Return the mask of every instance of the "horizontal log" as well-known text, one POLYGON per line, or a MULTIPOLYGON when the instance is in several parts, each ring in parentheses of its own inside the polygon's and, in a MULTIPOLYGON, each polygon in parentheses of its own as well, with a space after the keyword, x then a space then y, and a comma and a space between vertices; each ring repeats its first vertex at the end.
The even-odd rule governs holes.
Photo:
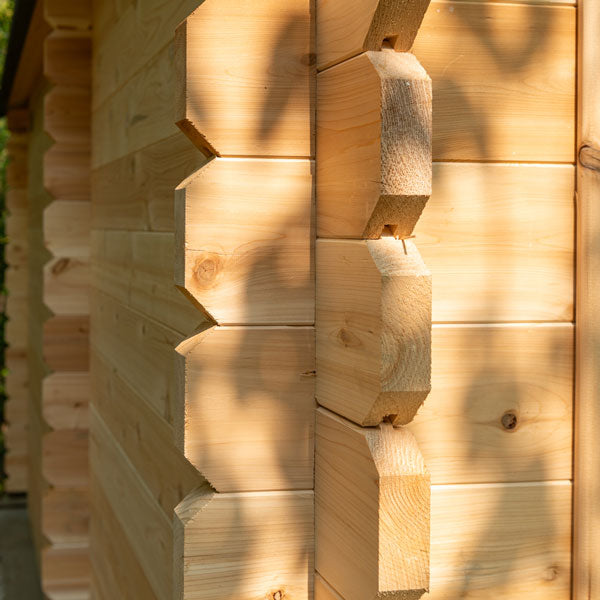
POLYGON ((237 494, 216 494, 203 489, 189 495, 176 509, 174 521, 175 551, 175 584, 173 597, 178 600, 221 600, 226 597, 240 600, 302 598, 312 598, 313 558, 314 540, 313 491, 252 492, 237 494))
POLYGON ((178 347, 178 369, 183 405, 177 407, 174 426, 179 445, 187 458, 210 482, 217 492, 228 492, 311 489, 313 484, 314 377, 314 329, 310 327, 213 327, 181 343, 178 347))
POLYGON ((89 363, 89 316, 72 316, 62 315, 53 317, 44 323, 43 330, 43 357, 49 369, 55 371, 87 371, 89 363))
POLYGON ((313 197, 312 162, 307 160, 285 160, 227 159, 215 158, 180 185, 176 192, 175 209, 176 231, 176 281, 218 324, 296 324, 311 325, 314 321, 314 274, 312 260, 312 223, 313 197))
POLYGON ((226 156, 275 156, 310 157, 314 153, 311 127, 314 84, 314 60, 311 31, 311 3, 307 0, 263 0, 248 5, 237 0, 209 0, 197 8, 177 29, 175 45, 178 76, 176 91, 176 122, 197 146, 208 153, 226 156), (223 52, 223 40, 227 40, 227 52, 223 52))

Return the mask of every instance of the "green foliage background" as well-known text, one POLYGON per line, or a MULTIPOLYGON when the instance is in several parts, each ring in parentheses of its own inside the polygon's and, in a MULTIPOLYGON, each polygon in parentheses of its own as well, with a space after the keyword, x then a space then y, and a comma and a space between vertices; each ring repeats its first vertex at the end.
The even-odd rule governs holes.
MULTIPOLYGON (((4 407, 6 398, 5 383, 6 370, 4 357, 6 345, 4 335, 6 318, 4 308, 6 304, 5 272, 6 268, 5 257, 5 248, 7 240, 5 227, 6 207, 5 197, 6 193, 6 167, 7 161, 6 144, 8 137, 5 119, 0 119, 0 306, 1 310, 0 319, 0 494, 3 494, 4 468, 4 457, 5 451, 2 427, 4 420, 4 407)), ((4 66, 5 58, 14 6, 14 0, 0 0, 0 76, 4 66)))

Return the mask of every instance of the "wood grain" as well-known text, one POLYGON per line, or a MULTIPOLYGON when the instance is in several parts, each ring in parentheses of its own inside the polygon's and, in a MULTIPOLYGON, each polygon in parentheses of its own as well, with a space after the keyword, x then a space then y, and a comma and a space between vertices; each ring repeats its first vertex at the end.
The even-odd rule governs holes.
POLYGON ((433 117, 433 155, 435 160, 462 160, 560 162, 570 163, 574 162, 575 110, 575 9, 569 6, 474 2, 434 2, 430 4, 412 50, 433 81, 434 110, 433 117))
POLYGON ((577 142, 579 162, 577 168, 577 207, 576 342, 574 508, 573 581, 573 600, 600 599, 600 585, 597 575, 600 564, 600 542, 595 532, 600 524, 600 518, 597 508, 600 497, 599 462, 597 444, 600 431, 600 411, 598 407, 598 391, 600 383, 598 360, 600 356, 600 323, 598 319, 600 292, 597 275, 600 264, 600 174, 594 162, 583 160, 582 148, 588 147, 596 156, 600 146, 600 112, 597 101, 600 90, 597 74, 600 57, 597 34, 600 23, 600 3, 596 0, 585 0, 579 4, 578 25, 578 109, 577 142))
POLYGON ((175 199, 176 244, 175 280, 218 324, 295 324, 308 325, 314 323, 314 284, 312 228, 313 190, 311 162, 306 160, 281 160, 225 159, 215 158, 179 186, 175 199))
POLYGON ((274 0, 247 3, 236 0, 207 0, 179 26, 176 36, 176 66, 178 73, 176 92, 176 122, 194 143, 207 153, 225 156, 268 156, 309 157, 314 154, 313 136, 314 66, 310 0, 289 0, 284 3, 274 0), (223 53, 223 44, 226 39, 228 51, 223 53))
POLYGON ((317 410, 315 471, 316 570, 347 600, 392 597, 418 600, 429 587, 430 478, 415 440, 406 428, 394 428, 389 422, 374 428, 361 428, 323 409, 317 410))
POLYGON ((425 263, 432 273, 433 299, 433 320, 439 322, 498 322, 572 321, 573 317, 574 253, 574 170, 572 166, 547 165, 485 164, 434 163, 433 193, 415 229, 416 243, 425 263))
POLYGON ((432 341, 432 391, 413 421, 408 426, 416 438, 431 474, 433 483, 453 483, 560 480, 569 480, 572 476, 573 354, 573 326, 569 324, 522 325, 434 326, 432 341))
POLYGON ((323 406, 361 425, 378 425, 386 416, 398 425, 410 422, 430 391, 431 363, 431 277, 414 244, 387 237, 379 240, 318 240, 317 245, 317 311, 316 324, 317 346, 317 401, 323 406))
POLYGON ((311 598, 313 593, 312 586, 314 540, 313 491, 256 492, 229 494, 218 494, 202 489, 191 494, 177 507, 174 520, 176 569, 174 595, 177 600, 219 600, 225 597, 247 600, 258 598, 311 598))
POLYGON ((390 49, 379 52, 367 52, 329 69, 318 76, 316 189, 317 193, 317 233, 319 237, 379 238, 385 226, 390 226, 394 234, 405 237, 410 235, 431 193, 431 81, 412 53, 395 53, 390 49))
POLYGON ((186 404, 176 408, 174 428, 176 436, 181 436, 180 447, 189 461, 207 478, 217 492, 227 492, 311 489, 313 485, 314 373, 314 328, 308 327, 213 327, 181 343, 177 349, 181 394, 186 404))

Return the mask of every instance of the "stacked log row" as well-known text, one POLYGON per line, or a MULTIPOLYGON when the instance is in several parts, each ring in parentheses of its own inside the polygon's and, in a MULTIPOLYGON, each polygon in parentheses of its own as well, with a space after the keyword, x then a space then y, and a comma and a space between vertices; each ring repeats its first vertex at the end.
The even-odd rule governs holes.
POLYGON ((28 325, 28 235, 27 160, 28 138, 27 132, 29 116, 27 110, 12 110, 7 116, 10 137, 6 149, 8 162, 6 178, 8 190, 6 194, 6 235, 8 240, 5 252, 7 267, 5 284, 9 292, 6 302, 5 312, 7 317, 5 336, 7 346, 5 354, 6 374, 6 394, 4 438, 6 450, 4 465, 6 476, 5 489, 10 493, 22 493, 27 490, 28 468, 28 397, 29 391, 27 353, 28 325))
POLYGON ((75 8, 64 2, 49 0, 44 5, 45 17, 52 29, 44 43, 44 75, 51 85, 44 98, 44 129, 50 140, 43 161, 43 182, 50 199, 43 212, 42 236, 49 259, 43 267, 43 299, 48 315, 43 327, 42 342, 42 357, 45 368, 39 405, 34 408, 39 411, 37 436, 41 458, 39 472, 40 505, 39 534, 42 586, 47 597, 53 599, 89 598, 88 523, 89 519, 88 476, 89 324, 90 178, 91 45, 89 3, 79 3, 75 8))
POLYGON ((409 52, 428 2, 399 3, 368 1, 341 2, 317 1, 317 173, 316 327, 317 403, 315 486, 317 599, 360 600, 378 598, 419 598, 429 589, 430 478, 415 439, 405 426, 411 421, 429 393, 431 382, 431 277, 410 237, 431 192, 432 154, 431 81, 415 57, 409 52))
POLYGON ((176 37, 178 78, 177 124, 209 159, 206 164, 178 187, 175 200, 176 254, 176 284, 205 317, 206 326, 177 346, 180 393, 173 422, 181 451, 211 484, 187 496, 175 510, 174 596, 179 599, 312 598, 313 545, 314 312, 313 227, 313 143, 312 126, 314 78, 310 0, 240 2, 236 0, 206 0, 178 29, 176 37))

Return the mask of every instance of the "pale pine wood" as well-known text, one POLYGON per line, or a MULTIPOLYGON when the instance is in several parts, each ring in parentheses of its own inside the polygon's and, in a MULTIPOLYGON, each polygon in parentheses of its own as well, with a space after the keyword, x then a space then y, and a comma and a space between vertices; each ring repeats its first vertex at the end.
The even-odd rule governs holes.
POLYGON ((315 600, 343 600, 341 596, 334 590, 331 587, 318 573, 315 573, 314 582, 314 596, 315 600))
POLYGON ((90 391, 90 384, 89 373, 85 372, 76 373, 68 372, 66 373, 54 373, 45 378, 42 384, 42 411, 44 419, 49 426, 54 429, 88 429, 88 410, 90 391))
POLYGON ((127 384, 147 401, 165 421, 172 424, 178 390, 174 369, 174 348, 186 337, 162 323, 130 308, 95 289, 92 299, 92 346, 94 352, 99 351, 105 357, 109 357, 112 365, 127 384))
POLYGON ((96 351, 93 355, 91 371, 94 383, 94 406, 99 415, 110 430, 115 439, 127 454, 128 458, 162 508, 166 516, 170 519, 173 513, 173 509, 186 495, 204 483, 204 478, 184 457, 179 449, 173 443, 174 432, 172 427, 151 407, 146 399, 139 396, 125 381, 108 359, 96 351))
POLYGON ((174 236, 170 233, 156 232, 104 231, 92 231, 91 241, 93 258, 92 265, 92 273, 96 288, 123 304, 128 305, 142 314, 163 323, 178 332, 183 336, 189 335, 206 321, 189 300, 182 295, 173 284, 174 236))
POLYGON ((178 71, 176 94, 176 122, 194 143, 206 152, 224 156, 272 156, 309 157, 313 155, 312 107, 314 88, 314 53, 311 26, 311 2, 307 0, 263 0, 247 3, 236 0, 205 0, 176 30, 176 67, 178 71), (223 52, 223 44, 227 45, 227 52, 223 52))
POLYGON ((91 210, 89 202, 72 202, 60 200, 55 200, 45 208, 43 216, 43 227, 44 245, 51 254, 56 257, 66 257, 83 260, 88 260, 90 255, 90 214, 91 210))
POLYGON ((315 473, 316 570, 347 600, 361 600, 367 598, 402 598, 418 600, 429 587, 429 564, 430 478, 415 440, 406 428, 395 428, 387 422, 375 428, 361 428, 321 408, 317 410, 315 473))
POLYGON ((57 200, 63 200, 84 202, 89 201, 90 169, 90 161, 89 148, 83 147, 79 145, 55 144, 44 154, 44 185, 50 195, 57 200))
POLYGON ((60 85, 47 92, 44 102, 44 124, 46 132, 57 142, 81 144, 89 144, 89 136, 91 112, 90 104, 91 100, 89 88, 60 85))
POLYGON ((85 544, 88 540, 89 516, 89 499, 87 489, 70 488, 66 489, 55 488, 50 490, 43 499, 43 531, 48 541, 54 545, 67 544, 85 544))
MULTIPOLYGON (((152 58, 172 42, 174 29, 200 4, 199 0, 146 0, 142 3, 138 3, 133 0, 109 0, 93 3, 93 27, 94 59, 93 104, 95 109, 109 100, 111 96, 137 73, 147 67, 152 58)), ((172 110, 172 104, 169 104, 168 109, 172 110)))
POLYGON ((90 564, 89 550, 86 545, 67 544, 44 548, 42 552, 41 572, 42 588, 44 593, 49 600, 86 600, 90 599, 89 592, 90 564))
POLYGON ((51 486, 64 488, 69 487, 86 487, 88 480, 88 429, 65 429, 50 431, 43 435, 42 473, 44 478, 51 486))
POLYGON ((173 121, 173 108, 177 82, 177 73, 173 63, 174 45, 172 41, 112 95, 109 100, 93 111, 92 126, 93 147, 92 160, 92 168, 96 169, 178 133, 178 129, 173 121))
POLYGON ((70 0, 44 0, 44 19, 55 29, 61 28, 86 30, 91 27, 91 22, 92 4, 91 0, 77 0, 77 3, 70 0))
POLYGON ((569 321, 573 320, 574 252, 574 168, 569 165, 541 165, 434 163, 433 193, 415 229, 416 243, 425 263, 432 272, 433 300, 433 320, 440 322, 470 322, 569 321))
POLYGON ((91 58, 91 41, 88 33, 84 32, 64 31, 54 31, 44 39, 44 75, 53 84, 85 88, 89 89, 91 82, 91 72, 89 67, 91 58))
POLYGON ((317 245, 317 306, 316 310, 317 400, 321 405, 361 425, 377 425, 388 416, 396 425, 410 422, 430 391, 431 363, 431 277, 414 244, 386 237, 379 240, 318 240, 317 245))
POLYGON ((433 126, 433 155, 435 160, 488 160, 548 162, 574 162, 575 86, 575 41, 576 13, 574 7, 566 6, 479 2, 434 2, 430 4, 412 49, 432 80, 434 101, 433 126))
POLYGON ((264 160, 215 158, 179 186, 175 199, 176 251, 175 280, 218 324, 312 324, 314 320, 314 273, 312 260, 313 236, 312 226, 313 190, 311 161, 305 160, 264 160))
POLYGON ((171 573, 173 538, 171 519, 165 515, 158 503, 102 419, 98 415, 92 403, 90 411, 90 459, 91 471, 98 480, 102 482, 102 488, 112 513, 122 529, 135 558, 141 568, 144 577, 158 598, 170 598, 172 588, 171 573))
POLYGON ((181 391, 180 396, 186 403, 177 408, 174 426, 176 434, 181 431, 180 448, 188 459, 209 481, 217 492, 227 492, 311 489, 313 485, 314 374, 314 329, 309 327, 213 327, 181 343, 177 350, 181 391))
POLYGON ((43 348, 44 359, 49 369, 55 371, 87 371, 89 364, 89 344, 88 340, 89 332, 89 316, 80 316, 62 315, 53 317, 44 323, 43 329, 44 333, 43 348))
POLYGON ((461 597, 477 600, 524 598, 536 600, 570 600, 571 542, 571 484, 566 482, 541 482, 517 484, 438 486, 432 486, 431 549, 431 591, 426 600, 456 600, 461 597))
POLYGON ((317 68, 322 69, 343 61, 366 50, 380 50, 385 40, 392 43, 397 51, 408 51, 411 47, 429 3, 427 0, 404 0, 397 2, 390 0, 316 0, 317 26, 317 68))
POLYGON ((311 598, 313 594, 313 558, 314 544, 313 491, 258 492, 218 494, 202 488, 184 499, 176 509, 174 520, 175 550, 174 598, 178 600, 220 600, 225 597, 239 600, 299 598, 311 598))
POLYGON ((598 103, 600 89, 597 74, 600 58, 598 39, 600 28, 600 3, 596 0, 583 0, 579 6, 578 48, 579 52, 577 145, 578 149, 577 186, 577 218, 576 361, 574 505, 573 600, 597 600, 600 596, 598 574, 600 567, 600 542, 597 533, 600 522, 598 507, 600 499, 599 461, 597 443, 600 433, 600 412, 598 405, 600 342, 600 323, 598 319, 600 292, 597 275, 600 264, 600 173, 597 158, 600 147, 600 110, 598 103))
POLYGON ((90 551, 92 566, 92 597, 96 600, 113 600, 120 597, 127 598, 134 598, 139 597, 145 600, 159 600, 147 580, 121 525, 118 521, 104 493, 101 482, 92 477, 90 489, 90 497, 92 509, 90 544, 90 551))
POLYGON ((88 262, 76 259, 58 256, 54 258, 44 266, 44 301, 47 307, 56 315, 81 315, 89 312, 89 273, 88 262))
POLYGON ((379 238, 384 228, 391 225, 394 234, 405 237, 410 235, 431 193, 431 80, 411 53, 397 53, 390 49, 379 52, 367 52, 321 73, 318 78, 317 109, 317 233, 319 237, 379 238))
POLYGON ((573 326, 569 324, 471 325, 434 325, 432 333, 432 391, 412 422, 407 427, 415 436, 431 474, 433 483, 460 483, 520 481, 567 480, 572 477, 572 438, 573 326))
POLYGON ((188 176, 200 168, 205 162, 204 156, 177 130, 174 135, 156 142, 138 151, 109 163, 93 171, 91 176, 93 209, 92 222, 95 229, 174 231, 173 206, 173 189, 188 176))

